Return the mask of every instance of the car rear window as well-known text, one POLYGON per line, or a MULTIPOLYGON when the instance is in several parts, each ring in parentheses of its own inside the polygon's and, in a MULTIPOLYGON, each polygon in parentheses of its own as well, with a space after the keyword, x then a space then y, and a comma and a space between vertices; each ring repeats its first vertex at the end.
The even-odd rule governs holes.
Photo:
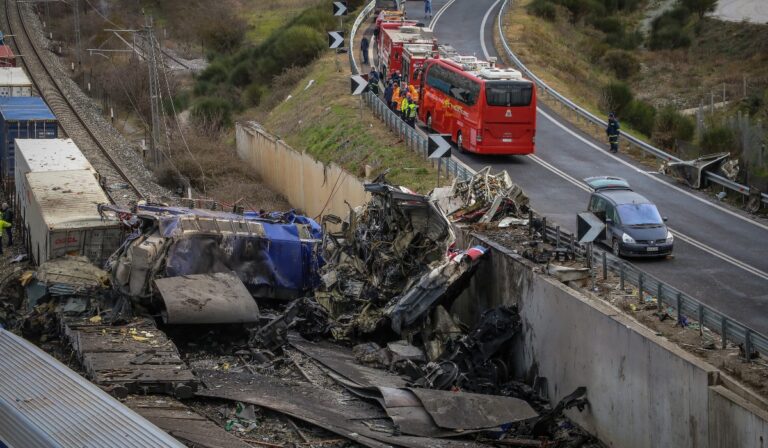
POLYGON ((489 106, 499 106, 514 107, 527 106, 531 104, 532 96, 532 84, 528 82, 505 82, 486 82, 486 101, 489 106))
POLYGON ((617 206, 617 210, 622 223, 622 224, 627 225, 656 224, 663 224, 663 221, 655 205, 648 203, 641 203, 637 204, 623 204, 617 206))

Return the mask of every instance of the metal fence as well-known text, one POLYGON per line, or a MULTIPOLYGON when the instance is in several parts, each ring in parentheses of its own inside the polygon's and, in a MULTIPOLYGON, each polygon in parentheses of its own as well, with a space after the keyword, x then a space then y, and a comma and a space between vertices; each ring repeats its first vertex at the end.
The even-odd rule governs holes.
MULTIPOLYGON (((558 102, 588 122, 596 126, 607 127, 607 122, 599 118, 570 100, 549 86, 526 67, 523 63, 511 50, 504 36, 503 27, 504 12, 508 7, 510 0, 504 0, 499 16, 498 25, 498 30, 501 42, 508 57, 527 77, 535 82, 539 94, 544 94, 558 102)), ((681 161, 677 157, 621 131, 621 134, 629 143, 645 152, 665 161, 681 161)), ((745 196, 749 195, 750 188, 713 173, 708 172, 704 175, 708 181, 737 192, 745 196)), ((762 193, 762 202, 768 203, 768 193, 762 193)))
MULTIPOLYGON (((746 354, 757 350, 764 356, 768 355, 768 338, 690 296, 639 270, 633 265, 600 250, 592 250, 590 255, 593 265, 602 268, 602 275, 612 272, 619 277, 622 290, 627 283, 637 288, 639 300, 645 301, 646 294, 657 299, 657 306, 662 309, 671 307, 679 323, 691 319, 699 322, 700 332, 704 328, 716 329, 721 338, 722 347, 726 347, 726 341, 743 345, 746 354)), ((364 103, 373 111, 374 115, 386 124, 388 128, 399 135, 408 147, 426 157, 428 141, 425 134, 409 126, 376 95, 367 91, 363 96, 364 103)), ((571 247, 578 256, 585 258, 588 254, 587 247, 578 243, 574 235, 560 231, 559 226, 550 226, 545 224, 544 239, 554 243, 560 247, 571 247)), ((540 89, 547 90, 555 98, 561 98, 567 106, 576 111, 580 108, 548 87, 525 68, 508 48, 506 42, 501 39, 510 56, 526 74, 536 81, 540 89)), ((452 159, 448 159, 448 173, 458 179, 468 179, 474 175, 475 171, 463 164, 452 159)), ((350 42, 354 42, 354 37, 360 25, 373 10, 373 0, 361 12, 354 23, 350 35, 350 42)), ((350 51, 350 63, 353 73, 360 73, 354 57, 354 51, 350 51)), ((659 158, 673 157, 644 143, 640 142, 661 154, 659 158)), ((596 123, 606 125, 601 120, 584 111, 596 123)), ((501 31, 501 15, 498 23, 501 31)), ((505 0, 502 11, 509 1, 505 0)))
MULTIPOLYGON (((410 126, 398 115, 389 108, 381 98, 371 92, 364 92, 363 99, 365 103, 372 111, 374 115, 387 125, 388 128, 399 136, 404 142, 406 147, 420 154, 426 158, 428 154, 428 139, 426 135, 420 131, 410 126)), ((438 170, 445 170, 444 173, 457 179, 469 179, 476 173, 468 167, 452 158, 447 158, 438 163, 438 170)))
MULTIPOLYGON (((653 276, 638 269, 632 264, 624 261, 605 251, 592 249, 591 254, 591 263, 605 280, 609 271, 619 277, 620 289, 624 289, 627 284, 637 287, 638 302, 645 304, 654 298, 659 311, 671 311, 679 325, 687 325, 693 322, 698 322, 701 334, 705 327, 720 335, 722 348, 726 347, 726 341, 742 346, 745 354, 757 351, 763 356, 768 355, 768 339, 765 335, 753 330, 734 319, 704 304, 687 294, 672 287, 653 276)), ((574 235, 560 231, 559 226, 550 226, 545 224, 544 240, 553 243, 559 247, 571 247, 578 256, 586 258, 590 251, 588 247, 577 242, 574 235)))

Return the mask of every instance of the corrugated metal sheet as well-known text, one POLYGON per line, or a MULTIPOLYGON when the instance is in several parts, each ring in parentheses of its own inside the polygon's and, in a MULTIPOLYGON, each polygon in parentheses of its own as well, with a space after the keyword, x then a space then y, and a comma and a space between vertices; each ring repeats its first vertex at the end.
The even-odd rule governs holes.
POLYGON ((20 172, 23 175, 29 172, 56 171, 83 170, 90 170, 96 172, 71 138, 65 139, 16 139, 17 165, 17 176, 20 172))
POLYGON ((42 98, 38 97, 0 97, 0 115, 6 121, 31 120, 48 120, 55 121, 56 117, 42 98))
POLYGON ((21 67, 0 67, 0 86, 32 86, 32 82, 21 67))
MULTIPOLYGON (((32 172, 26 174, 27 184, 32 197, 31 201, 36 203, 42 213, 44 221, 49 228, 72 228, 81 227, 85 225, 99 227, 101 219, 97 209, 97 205, 110 202, 91 172, 87 170, 64 171, 32 172)), ((104 221, 103 226, 115 225, 115 221, 104 221)))
POLYGON ((183 447, 185 446, 29 342, 0 328, 0 415, 0 441, 12 448, 48 448, 52 447, 73 448, 142 448, 183 447))

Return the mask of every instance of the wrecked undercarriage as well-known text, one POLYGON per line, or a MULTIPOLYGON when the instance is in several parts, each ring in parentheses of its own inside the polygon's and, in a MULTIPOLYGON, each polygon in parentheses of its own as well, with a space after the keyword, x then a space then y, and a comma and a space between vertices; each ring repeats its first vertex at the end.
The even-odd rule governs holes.
POLYGON ((371 202, 350 211, 346 220, 328 215, 321 228, 313 220, 293 214, 246 215, 147 205, 119 213, 131 236, 102 271, 97 269, 75 284, 50 264, 28 279, 28 297, 36 297, 26 322, 39 322, 36 332, 62 338, 89 379, 119 398, 137 394, 164 394, 180 399, 151 404, 129 396, 126 403, 159 420, 155 423, 194 446, 222 446, 209 441, 236 435, 226 446, 252 442, 260 446, 284 446, 252 438, 265 419, 260 408, 290 422, 295 444, 345 446, 350 442, 369 447, 540 446, 589 447, 602 445, 562 415, 566 409, 587 407, 586 390, 581 387, 553 407, 531 386, 511 378, 508 362, 512 342, 520 333, 523 324, 515 306, 486 309, 478 321, 469 327, 449 312, 490 250, 483 246, 456 249, 451 219, 488 223, 527 215, 527 200, 507 179, 484 172, 475 180, 454 187, 447 200, 462 204, 449 218, 433 199, 381 181, 366 186, 371 202), (223 425, 195 432, 166 416, 184 412, 184 425, 197 426, 208 418, 223 425), (317 444, 292 419, 325 431, 317 444), (215 413, 204 403, 217 398, 215 413), (62 274, 53 281, 50 271, 62 274))

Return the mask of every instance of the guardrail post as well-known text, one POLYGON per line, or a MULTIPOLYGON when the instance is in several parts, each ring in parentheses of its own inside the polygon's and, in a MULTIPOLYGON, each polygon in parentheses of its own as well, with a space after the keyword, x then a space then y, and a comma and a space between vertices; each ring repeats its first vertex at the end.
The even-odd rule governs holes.
POLYGON ((643 298, 643 285, 644 275, 641 271, 639 274, 638 281, 638 299, 642 304, 643 298))
POLYGON ((745 339, 744 348, 745 352, 746 362, 751 362, 752 346, 751 336, 752 330, 750 329, 746 329, 745 335, 745 339))
POLYGON ((703 304, 699 304, 698 309, 699 330, 701 336, 702 335, 703 337, 703 331, 705 319, 704 315, 705 311, 703 304))
POLYGON ((660 311, 662 308, 663 285, 661 282, 658 284, 657 293, 657 309, 660 311))
POLYGON ((624 293, 625 289, 625 263, 621 261, 620 268, 620 288, 624 293))
POLYGON ((721 318, 721 345, 722 349, 726 349, 727 339, 727 319, 724 315, 721 318))
POLYGON ((682 293, 678 292, 676 297, 677 319, 678 323, 682 328, 682 317, 683 319, 682 310, 682 293))
POLYGON ((607 280, 608 269, 607 268, 607 254, 603 250, 602 255, 602 274, 603 280, 607 280))

